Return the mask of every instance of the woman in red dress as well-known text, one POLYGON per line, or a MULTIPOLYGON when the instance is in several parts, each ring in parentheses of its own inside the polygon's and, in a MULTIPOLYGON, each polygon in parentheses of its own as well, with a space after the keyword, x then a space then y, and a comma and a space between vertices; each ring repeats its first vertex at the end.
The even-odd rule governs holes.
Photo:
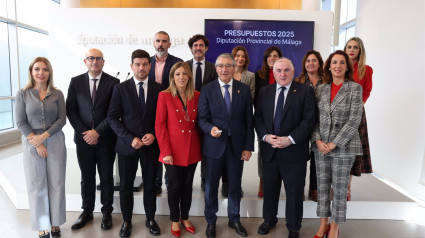
MULTIPOLYGON (((354 69, 354 73, 353 77, 355 81, 362 86, 363 90, 362 99, 364 105, 369 97, 372 89, 372 79, 373 69, 368 65, 366 65, 366 54, 364 45, 362 40, 358 37, 351 37, 347 42, 343 50, 348 54, 354 69)), ((368 134, 366 117, 364 107, 363 108, 362 120, 359 127, 359 133, 362 145, 363 152, 363 156, 357 156, 353 166, 351 170, 349 183, 348 187, 348 191, 347 200, 350 201, 351 199, 351 183, 353 175, 356 176, 361 176, 362 173, 373 173, 371 162, 368 134)))

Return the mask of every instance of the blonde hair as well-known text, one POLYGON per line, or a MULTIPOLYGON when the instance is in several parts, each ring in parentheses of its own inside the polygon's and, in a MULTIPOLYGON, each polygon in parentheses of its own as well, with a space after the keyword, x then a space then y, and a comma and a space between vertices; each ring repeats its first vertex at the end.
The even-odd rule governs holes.
POLYGON ((347 46, 350 41, 354 41, 358 43, 359 47, 359 54, 357 58, 358 66, 358 76, 359 80, 362 80, 364 78, 366 70, 366 54, 364 45, 362 40, 358 37, 353 37, 349 39, 345 45, 344 50, 345 52, 347 46))
POLYGON ((188 81, 186 86, 185 93, 187 97, 189 100, 193 98, 195 89, 194 90, 193 78, 189 65, 185 62, 184 61, 180 61, 173 65, 170 71, 169 76, 169 86, 165 91, 170 93, 174 96, 178 95, 177 87, 174 80, 174 74, 176 70, 182 67, 183 67, 188 76, 188 81))
POLYGON ((31 62, 29 66, 28 77, 28 81, 26 85, 24 87, 25 90, 30 89, 35 87, 35 81, 33 77, 32 76, 32 72, 34 64, 38 62, 44 62, 46 65, 48 69, 49 73, 49 78, 47 82, 47 91, 49 91, 52 89, 56 89, 53 84, 53 70, 51 65, 48 59, 44 57, 37 57, 31 62))

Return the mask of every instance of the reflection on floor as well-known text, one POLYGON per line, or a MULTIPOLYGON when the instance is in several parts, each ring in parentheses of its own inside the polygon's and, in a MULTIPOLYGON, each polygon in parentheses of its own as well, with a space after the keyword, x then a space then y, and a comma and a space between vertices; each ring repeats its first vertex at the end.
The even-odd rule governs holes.
MULTIPOLYGON (((348 213, 349 220, 341 228, 340 237, 363 237, 367 238, 388 237, 425 237, 425 220, 417 221, 418 214, 425 214, 425 209, 420 207, 414 202, 383 183, 371 175, 365 175, 359 178, 354 178, 353 187, 353 202, 349 202, 348 213), (382 220, 364 220, 373 218, 382 220), (413 222, 403 221, 417 219, 413 222)), ((3 188, 0 192, 0 237, 36 237, 36 232, 32 232, 28 210, 15 209, 14 203, 24 207, 26 202, 25 186, 22 188, 23 176, 15 176, 22 173, 22 165, 19 161, 20 155, 19 145, 0 149, 0 182, 3 188), (6 194, 6 190, 15 192, 6 194), (13 179, 8 178, 11 174, 13 179)), ((81 230, 74 232, 69 229, 79 214, 80 207, 79 182, 80 176, 74 150, 68 153, 67 176, 67 211, 67 221, 62 227, 62 237, 117 237, 122 221, 121 215, 119 213, 118 199, 115 199, 115 208, 113 217, 114 227, 109 231, 102 231, 100 228, 101 214, 96 212, 94 220, 81 230)), ((244 197, 241 206, 241 220, 247 229, 250 237, 259 237, 257 230, 262 221, 261 217, 262 199, 257 197, 258 178, 256 168, 257 161, 254 157, 250 162, 245 164, 243 182, 244 197)), ((195 177, 193 196, 194 200, 191 211, 191 220, 198 231, 194 236, 182 230, 182 237, 205 237, 206 224, 203 215, 203 194, 200 190, 199 168, 195 177)), ((302 228, 300 233, 301 237, 313 237, 320 221, 315 216, 316 203, 309 201, 305 201, 304 217, 309 219, 304 219, 302 228)), ((229 237, 235 235, 235 231, 227 227, 226 208, 226 199, 220 198, 220 217, 217 224, 217 237, 229 237)), ((145 215, 134 215, 133 220, 133 230, 132 237, 151 237, 144 225, 145 215)), ((162 237, 171 237, 169 219, 167 215, 157 215, 157 220, 162 230, 162 237)), ((283 237, 287 236, 284 219, 279 219, 278 225, 265 237, 283 237)), ((163 185, 163 192, 158 199, 158 207, 157 214, 168 214, 167 194, 163 185)), ((143 213, 142 203, 136 201, 142 197, 142 193, 135 193, 136 199, 135 213, 143 213)), ((285 195, 282 189, 279 217, 284 217, 284 205, 285 195)), ((100 205, 97 201, 95 210, 99 210, 100 205)))

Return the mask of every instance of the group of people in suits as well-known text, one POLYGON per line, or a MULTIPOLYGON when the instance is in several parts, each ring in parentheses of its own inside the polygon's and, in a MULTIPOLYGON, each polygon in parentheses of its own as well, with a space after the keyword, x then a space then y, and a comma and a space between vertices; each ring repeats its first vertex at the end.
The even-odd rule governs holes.
POLYGON ((310 189, 309 196, 316 194, 318 202, 317 214, 321 219, 321 224, 314 238, 338 237, 338 225, 346 221, 346 206, 351 170, 357 160, 360 165, 366 163, 359 156, 366 153, 362 142, 367 140, 367 130, 359 126, 363 116, 364 85, 371 86, 371 82, 365 82, 364 75, 372 75, 371 68, 365 65, 364 43, 358 38, 348 41, 346 51, 337 51, 331 54, 325 64, 317 51, 308 51, 303 60, 303 73, 295 80, 292 60, 283 57, 282 51, 276 46, 269 47, 264 54, 262 68, 254 74, 246 69, 249 63, 248 51, 242 46, 235 47, 232 52, 219 55, 214 64, 204 59, 210 42, 204 35, 196 34, 187 42, 194 58, 186 62, 168 53, 171 38, 165 31, 156 32, 154 40, 155 55, 151 57, 146 51, 138 49, 132 53, 130 66, 134 76, 123 82, 103 71, 105 60, 99 49, 88 49, 84 61, 88 71, 71 79, 66 100, 61 92, 53 86, 53 71, 48 59, 38 57, 30 64, 28 85, 18 92, 16 99, 17 124, 23 135, 24 164, 33 229, 39 231, 39 237, 61 237, 60 227, 65 221, 65 194, 64 190, 66 151, 62 129, 67 116, 75 132, 74 139, 81 176, 82 213, 72 226, 72 230, 78 230, 92 220, 95 205, 96 167, 100 177, 102 223, 100 228, 107 231, 112 227, 113 195, 113 164, 117 152, 120 179, 120 204, 123 222, 119 233, 120 237, 130 237, 132 229, 132 216, 134 204, 133 185, 140 161, 144 185, 143 200, 146 217, 145 224, 151 235, 160 235, 160 228, 155 220, 156 196, 162 190, 162 165, 166 168, 165 179, 168 195, 172 236, 181 237, 181 224, 187 232, 195 233, 195 227, 189 220, 194 175, 198 162, 201 161, 201 186, 205 193, 205 218, 208 224, 205 236, 216 237, 219 182, 222 178, 222 193, 228 197, 228 226, 244 237, 249 235, 240 221, 240 202, 243 195, 241 184, 244 163, 250 160, 254 147, 254 128, 257 134, 259 146, 259 173, 261 177, 258 195, 264 196, 263 211, 264 221, 257 230, 260 235, 268 234, 278 221, 277 214, 282 180, 286 191, 286 218, 289 237, 298 237, 302 222, 304 191, 307 162, 311 159, 315 162, 310 169, 317 181, 310 189), (366 130, 366 140, 358 135, 361 129, 366 130), (353 69, 353 63, 358 65, 359 73, 353 69))

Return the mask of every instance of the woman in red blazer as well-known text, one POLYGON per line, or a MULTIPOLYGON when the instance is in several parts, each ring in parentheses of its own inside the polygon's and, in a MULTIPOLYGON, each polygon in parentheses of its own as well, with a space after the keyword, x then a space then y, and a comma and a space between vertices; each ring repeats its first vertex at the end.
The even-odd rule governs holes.
POLYGON ((194 175, 197 164, 201 159, 201 149, 200 138, 197 126, 197 113, 198 101, 200 93, 194 90, 194 84, 191 72, 188 64, 182 61, 175 64, 170 71, 170 86, 159 94, 157 105, 155 131, 160 149, 160 154, 159 161, 165 164, 169 179, 168 192, 168 201, 170 210, 171 232, 175 237, 179 237, 181 233, 179 219, 187 232, 195 233, 195 229, 188 219, 192 196, 192 187, 194 175))

